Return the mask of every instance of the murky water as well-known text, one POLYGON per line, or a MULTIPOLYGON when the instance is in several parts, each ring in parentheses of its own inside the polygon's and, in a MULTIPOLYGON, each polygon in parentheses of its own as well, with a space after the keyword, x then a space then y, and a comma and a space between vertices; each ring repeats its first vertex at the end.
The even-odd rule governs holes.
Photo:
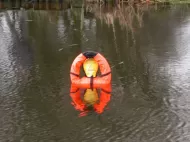
MULTIPOLYGON (((128 12, 129 9, 120 10, 106 9, 99 9, 94 13, 86 13, 81 16, 81 9, 77 9, 62 11, 1 11, 0 14, 0 142, 48 142, 81 141, 86 142, 90 141, 99 142, 117 141, 144 142, 190 142, 190 136, 190 44, 190 9, 186 6, 175 6, 168 8, 147 10, 148 6, 143 10, 136 9, 137 21, 132 23, 133 13, 128 12), (71 104, 71 99, 69 95, 70 83, 69 73, 71 64, 74 58, 80 53, 87 50, 94 50, 102 53, 108 60, 112 68, 112 96, 106 110, 100 115, 93 113, 84 117, 78 117, 79 112, 75 110, 71 104)), ((93 11, 92 7, 88 8, 93 11)))

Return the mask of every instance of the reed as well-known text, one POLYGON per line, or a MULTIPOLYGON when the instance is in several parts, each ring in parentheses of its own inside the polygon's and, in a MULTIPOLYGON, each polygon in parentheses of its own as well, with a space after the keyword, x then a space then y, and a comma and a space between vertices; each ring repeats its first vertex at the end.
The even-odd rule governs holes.
POLYGON ((166 5, 175 4, 190 4, 190 0, 86 0, 87 3, 97 3, 104 4, 111 3, 115 5, 123 5, 121 6, 125 5, 136 4, 142 3, 153 4, 159 4, 157 3, 166 5))
MULTIPOLYGON (((79 4, 81 8, 83 4, 83 0, 0 0, 0 9, 6 8, 10 8, 15 9, 24 8, 29 9, 27 8, 40 9, 55 9, 60 10, 58 9, 63 9, 64 6, 68 7, 72 7, 71 8, 77 4, 77 5, 79 4)), ((149 4, 153 4, 158 3, 167 5, 174 4, 185 3, 189 3, 190 5, 190 0, 84 0, 84 5, 91 3, 92 4, 97 4, 100 6, 104 5, 111 4, 115 6, 133 5, 145 3, 149 4)))
POLYGON ((102 8, 98 6, 90 7, 91 6, 86 7, 89 8, 86 10, 90 10, 90 11, 95 14, 96 18, 100 19, 101 21, 105 23, 109 26, 115 27, 114 26, 114 21, 118 20, 122 28, 128 29, 132 31, 134 31, 134 25, 138 25, 140 28, 143 24, 143 20, 142 19, 144 11, 148 8, 140 5, 135 6, 129 5, 127 6, 121 7, 117 7, 107 8, 107 10, 104 9, 106 8, 102 8), (105 10, 102 10, 103 9, 105 10))

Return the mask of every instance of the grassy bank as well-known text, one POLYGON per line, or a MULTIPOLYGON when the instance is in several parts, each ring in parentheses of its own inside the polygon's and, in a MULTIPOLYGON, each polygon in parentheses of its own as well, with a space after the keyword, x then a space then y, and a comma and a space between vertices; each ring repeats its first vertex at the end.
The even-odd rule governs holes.
POLYGON ((99 5, 103 5, 110 4, 114 6, 120 5, 124 5, 143 4, 149 3, 147 4, 156 4, 154 3, 167 5, 174 4, 190 4, 190 0, 50 0, 52 1, 48 0, 44 1, 44 0, 35 1, 27 0, 20 0, 10 1, 0 0, 0 9, 20 9, 20 7, 22 7, 28 9, 32 8, 35 9, 54 9, 58 10, 67 8, 71 6, 72 7, 82 7, 82 3, 84 2, 86 4, 91 3, 95 4, 99 3, 99 5))
POLYGON ((141 4, 161 4, 165 5, 180 4, 190 4, 190 0, 86 0, 87 3, 96 3, 100 2, 100 5, 108 4, 119 5, 126 5, 141 4))
POLYGON ((184 3, 190 4, 190 0, 156 0, 159 2, 168 2, 172 4, 186 4, 184 3))

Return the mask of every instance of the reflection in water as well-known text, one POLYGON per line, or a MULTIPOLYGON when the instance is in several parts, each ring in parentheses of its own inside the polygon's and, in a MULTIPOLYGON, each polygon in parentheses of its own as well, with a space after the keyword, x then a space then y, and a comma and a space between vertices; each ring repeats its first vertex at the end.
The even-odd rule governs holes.
MULTIPOLYGON (((115 9, 114 13, 104 8, 98 10, 107 12, 92 11, 84 13, 84 20, 81 15, 81 9, 75 9, 63 11, 6 11, 0 12, 0 120, 0 141, 33 141, 125 141, 136 142, 140 141, 144 142, 179 141, 187 142, 190 140, 189 129, 190 125, 189 118, 189 93, 190 88, 189 83, 189 34, 189 27, 190 9, 182 6, 176 6, 169 9, 164 9, 145 11, 136 9, 136 15, 140 10, 139 17, 141 26, 137 26, 136 20, 130 23, 129 19, 133 17, 131 12, 127 15, 128 8, 115 9), (69 102, 74 100, 83 103, 78 97, 85 92, 80 92, 70 93, 70 80, 69 76, 70 68, 74 58, 80 53, 87 50, 92 50, 103 53, 112 67, 112 86, 111 100, 103 101, 102 106, 100 108, 101 115, 94 115, 97 113, 91 113, 85 117, 77 118, 78 112, 74 111, 69 102), (106 19, 110 26, 97 17, 101 14, 106 19), (122 25, 127 25, 127 28, 123 28, 122 25), (107 105, 110 109, 106 111, 107 105)), ((105 99, 108 95, 103 90, 97 91, 101 102, 101 94, 105 94, 105 99)), ((77 88, 73 87, 75 92, 77 88)))
POLYGON ((175 32, 174 33, 176 39, 174 43, 175 45, 175 51, 177 55, 169 60, 160 68, 160 72, 167 78, 169 83, 168 84, 169 88, 168 91, 169 95, 168 98, 164 98, 164 100, 166 104, 174 114, 176 114, 178 118, 182 122, 178 122, 178 126, 176 128, 176 132, 177 130, 180 135, 183 135, 181 137, 177 136, 171 139, 176 139, 179 141, 189 141, 187 139, 189 135, 189 115, 190 115, 189 111, 190 105, 189 106, 190 100, 189 94, 190 92, 190 82, 189 78, 190 74, 190 63, 189 65, 190 57, 190 43, 186 41, 190 38, 190 21, 188 20, 183 20, 180 27, 177 27, 175 32), (180 128, 183 127, 182 129, 180 128))
POLYGON ((96 6, 87 6, 87 11, 92 12, 94 13, 96 17, 102 21, 103 21, 109 26, 111 25, 114 32, 114 25, 116 20, 118 20, 121 27, 124 28, 130 29, 133 32, 136 27, 133 26, 139 26, 141 27, 143 23, 142 22, 143 13, 147 10, 146 7, 140 6, 142 5, 138 5, 134 7, 130 6, 120 7, 106 7, 102 9, 102 7, 96 6))
POLYGON ((97 89, 94 89, 92 92, 91 89, 81 89, 76 87, 75 85, 71 84, 70 92, 70 96, 72 99, 72 103, 71 103, 75 108, 77 110, 81 111, 81 112, 80 116, 83 116, 91 110, 94 110, 95 112, 100 114, 103 113, 104 110, 107 104, 110 100, 111 96, 111 91, 110 93, 111 88, 111 84, 106 86, 99 91, 99 96, 97 96, 97 89))
POLYGON ((23 21, 24 15, 20 12, 11 11, 1 12, 0 23, 0 47, 1 45, 0 52, 0 91, 0 116, 1 114, 0 123, 1 127, 0 132, 0 137, 1 141, 14 141, 18 138, 15 137, 20 137, 20 134, 23 130, 19 124, 20 118, 24 112, 22 107, 23 101, 20 95, 18 95, 20 90, 29 80, 30 72, 30 68, 32 65, 32 53, 27 42, 27 35, 24 33, 27 33, 27 29, 26 25, 23 21))

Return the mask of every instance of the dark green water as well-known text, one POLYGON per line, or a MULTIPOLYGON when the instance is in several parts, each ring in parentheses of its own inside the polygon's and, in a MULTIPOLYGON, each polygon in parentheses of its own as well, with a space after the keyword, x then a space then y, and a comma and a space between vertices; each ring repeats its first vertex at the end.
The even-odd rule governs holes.
POLYGON ((131 23, 131 14, 127 15, 127 10, 111 12, 103 8, 100 14, 100 9, 93 13, 84 14, 84 18, 80 13, 81 9, 77 9, 62 11, 1 11, 0 14, 0 142, 90 142, 186 142, 190 142, 190 49, 190 9, 186 6, 173 6, 175 7, 147 11, 146 7, 142 17, 141 28, 138 22, 131 23), (87 50, 94 50, 102 53, 108 60, 112 68, 112 87, 113 91, 111 100, 103 114, 99 115, 93 113, 84 117, 78 117, 79 113, 73 108, 69 94, 70 84, 69 72, 72 61, 78 54, 87 50), (123 26, 127 26, 127 30, 123 28, 123 26), (119 16, 119 20, 114 18, 119 16))

